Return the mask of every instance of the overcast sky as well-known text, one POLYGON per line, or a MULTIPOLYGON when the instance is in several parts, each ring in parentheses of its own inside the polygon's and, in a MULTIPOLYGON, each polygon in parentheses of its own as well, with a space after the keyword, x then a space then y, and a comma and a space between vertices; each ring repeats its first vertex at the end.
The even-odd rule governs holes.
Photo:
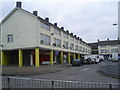
MULTIPOLYGON (((40 17, 44 18, 49 16, 51 24, 52 23, 58 23, 59 28, 60 27, 64 27, 66 31, 67 30, 68 30, 75 35, 76 35, 84 40, 84 41, 89 42, 95 42, 98 40, 96 39, 105 40, 108 38, 113 40, 118 38, 118 30, 117 26, 113 26, 113 23, 118 23, 118 1, 120 0, 20 0, 18 1, 22 1, 22 8, 31 12, 35 10, 37 10, 40 17)), ((18 0, 0 0, 0 14, 1 12, 0 18, 0 22, 15 6, 15 2, 18 0)))

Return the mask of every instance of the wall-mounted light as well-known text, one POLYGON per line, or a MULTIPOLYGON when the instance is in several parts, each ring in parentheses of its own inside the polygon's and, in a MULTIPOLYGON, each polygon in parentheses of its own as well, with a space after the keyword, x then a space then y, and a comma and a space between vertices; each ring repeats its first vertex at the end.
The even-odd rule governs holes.
POLYGON ((51 33, 51 35, 54 35, 54 33, 51 33))

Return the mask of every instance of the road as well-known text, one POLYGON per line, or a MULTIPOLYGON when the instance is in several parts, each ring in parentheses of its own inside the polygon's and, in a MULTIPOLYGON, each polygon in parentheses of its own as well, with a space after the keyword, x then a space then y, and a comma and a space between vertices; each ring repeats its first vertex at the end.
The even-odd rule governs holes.
POLYGON ((65 80, 72 81, 87 82, 91 82, 106 83, 118 83, 118 79, 109 77, 99 74, 96 70, 98 70, 98 69, 101 64, 101 63, 98 64, 84 65, 80 67, 72 67, 72 66, 67 69, 64 70, 59 72, 47 74, 41 75, 34 75, 28 76, 26 77, 35 78, 43 79, 54 80, 65 80))

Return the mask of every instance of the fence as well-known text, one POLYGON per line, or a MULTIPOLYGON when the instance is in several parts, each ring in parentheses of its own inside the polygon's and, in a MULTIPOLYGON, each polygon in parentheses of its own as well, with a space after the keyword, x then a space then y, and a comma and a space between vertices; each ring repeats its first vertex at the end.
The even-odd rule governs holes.
POLYGON ((114 89, 118 89, 119 85, 116 83, 105 84, 101 83, 94 83, 86 82, 85 84, 85 82, 69 81, 53 80, 36 79, 30 78, 13 77, 11 77, 3 76, 2 79, 2 88, 6 89, 10 89, 11 90, 11 88, 17 89, 18 88, 54 88, 52 89, 57 88, 92 88, 90 89, 95 88, 101 88, 101 90, 104 88, 111 90, 114 88, 114 89))

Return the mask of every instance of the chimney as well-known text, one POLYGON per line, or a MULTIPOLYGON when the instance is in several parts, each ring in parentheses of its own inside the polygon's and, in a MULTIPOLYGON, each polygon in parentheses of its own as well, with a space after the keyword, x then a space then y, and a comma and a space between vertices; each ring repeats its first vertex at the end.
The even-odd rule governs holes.
POLYGON ((77 36, 75 35, 74 35, 75 37, 77 36))
POLYGON ((64 30, 64 27, 61 27, 62 30, 64 30))
POLYGON ((49 22, 49 17, 48 19, 46 16, 45 21, 49 22))
POLYGON ((37 16, 37 11, 33 11, 33 15, 37 16))
POLYGON ((73 36, 73 33, 70 34, 73 36))
POLYGON ((78 39, 80 38, 78 37, 77 37, 78 39))
POLYGON ((69 33, 69 30, 65 31, 68 33, 69 33))
POLYGON ((57 23, 53 23, 55 24, 53 25, 57 27, 57 23))
POLYGON ((21 8, 22 4, 23 3, 19 1, 17 2, 16 3, 16 7, 21 8))
POLYGON ((99 38, 97 41, 99 42, 99 38))
POLYGON ((82 41, 82 38, 80 38, 80 41, 82 41))

